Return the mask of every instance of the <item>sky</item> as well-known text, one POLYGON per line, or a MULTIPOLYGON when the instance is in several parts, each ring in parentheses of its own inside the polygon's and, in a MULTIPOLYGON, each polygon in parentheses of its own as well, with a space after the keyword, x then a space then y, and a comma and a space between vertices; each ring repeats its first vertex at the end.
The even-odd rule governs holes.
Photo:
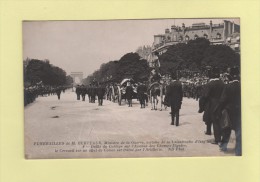
MULTIPOLYGON (((190 26, 194 23, 204 23, 209 24, 209 21, 212 20, 213 24, 217 24, 222 23, 224 19, 210 19, 166 19, 144 20, 127 20, 83 21, 23 21, 23 59, 29 58, 42 60, 47 59, 51 62, 50 63, 65 70, 68 75, 72 72, 83 72, 85 78, 99 68, 101 64, 114 60, 118 60, 125 54, 131 52, 135 52, 139 46, 148 45, 152 46, 153 40, 153 36, 157 34, 163 34, 166 28, 170 29, 171 25, 181 26, 183 22, 186 26, 190 26)), ((236 24, 240 24, 239 19, 225 19, 226 20, 234 21, 236 24)))

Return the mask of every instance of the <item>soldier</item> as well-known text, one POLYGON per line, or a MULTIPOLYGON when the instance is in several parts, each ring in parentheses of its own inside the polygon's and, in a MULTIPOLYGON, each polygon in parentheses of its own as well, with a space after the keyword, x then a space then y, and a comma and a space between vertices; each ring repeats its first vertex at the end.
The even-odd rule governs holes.
POLYGON ((128 107, 132 107, 132 101, 133 93, 133 89, 130 82, 127 82, 126 93, 125 92, 126 98, 128 101, 128 107))
POLYGON ((99 106, 102 106, 103 102, 103 100, 105 93, 105 87, 104 87, 101 85, 99 85, 97 89, 98 103, 99 106))
POLYGON ((96 91, 96 86, 92 83, 89 88, 89 93, 88 91, 90 98, 90 103, 95 103, 96 91))
POLYGON ((60 100, 61 90, 63 90, 59 87, 56 88, 56 93, 58 97, 58 100, 60 100))
POLYGON ((207 106, 205 109, 205 113, 204 113, 207 126, 211 125, 211 122, 213 125, 214 137, 215 141, 211 143, 213 144, 220 144, 221 140, 221 136, 220 119, 220 115, 214 111, 216 110, 216 109, 219 104, 220 98, 225 85, 219 78, 220 76, 220 70, 217 68, 213 68, 209 75, 210 79, 209 83, 206 84, 205 87, 204 93, 202 97, 205 101, 205 105, 207 106))
POLYGON ((81 100, 80 99, 81 90, 79 84, 78 86, 77 84, 76 89, 77 100, 81 100))
POLYGON ((145 108, 145 106, 146 94, 144 94, 148 91, 147 90, 146 86, 142 83, 141 82, 139 86, 138 84, 137 90, 138 98, 140 102, 141 106, 141 108, 145 108))
POLYGON ((151 71, 150 82, 150 83, 157 82, 159 82, 161 78, 161 76, 158 69, 154 69, 151 71))
POLYGON ((86 87, 83 85, 81 85, 81 91, 82 101, 85 101, 85 97, 87 93, 86 87))
POLYGON ((170 84, 167 88, 166 96, 167 96, 169 104, 170 104, 171 108, 171 125, 174 125, 175 119, 176 116, 176 126, 179 126, 179 111, 181 107, 182 103, 183 96, 182 85, 180 81, 178 81, 175 75, 172 75, 173 80, 172 80, 170 84))

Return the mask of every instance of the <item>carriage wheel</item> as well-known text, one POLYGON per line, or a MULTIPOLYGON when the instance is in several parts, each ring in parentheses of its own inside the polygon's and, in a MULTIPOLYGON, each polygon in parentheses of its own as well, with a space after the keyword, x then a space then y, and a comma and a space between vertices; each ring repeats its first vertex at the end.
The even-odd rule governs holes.
POLYGON ((122 95, 120 87, 119 86, 117 87, 118 93, 118 104, 121 105, 122 97, 122 95))

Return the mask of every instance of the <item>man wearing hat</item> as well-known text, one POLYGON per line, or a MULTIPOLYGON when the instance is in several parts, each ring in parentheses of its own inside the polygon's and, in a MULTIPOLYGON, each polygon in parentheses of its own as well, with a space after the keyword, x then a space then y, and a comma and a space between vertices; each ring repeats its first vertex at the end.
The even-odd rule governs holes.
POLYGON ((98 106, 102 106, 103 104, 103 98, 105 94, 105 87, 102 86, 104 85, 99 84, 97 88, 98 103, 98 106))
POLYGON ((128 101, 128 107, 132 107, 132 103, 133 91, 133 87, 132 87, 130 82, 127 82, 126 93, 125 94, 126 98, 128 101))
POLYGON ((237 67, 232 67, 234 68, 230 68, 230 73, 229 71, 230 79, 229 84, 227 84, 223 91, 220 101, 220 104, 219 109, 221 110, 226 109, 227 112, 230 119, 230 127, 223 130, 223 136, 222 141, 220 146, 220 150, 225 151, 227 150, 227 145, 229 141, 231 130, 232 128, 235 132, 236 138, 235 153, 238 157, 242 155, 241 142, 241 89, 239 72, 239 68, 237 67))
POLYGON ((170 84, 167 88, 166 96, 171 107, 171 125, 174 125, 175 123, 175 117, 176 119, 176 126, 179 126, 179 111, 181 107, 182 103, 183 95, 182 86, 181 82, 177 80, 177 76, 174 74, 173 73, 172 78, 173 79, 170 84))
POLYGON ((79 85, 78 86, 77 84, 76 89, 77 100, 80 100, 81 89, 79 85))
POLYGON ((205 105, 207 105, 207 107, 205 111, 205 115, 206 113, 208 114, 204 116, 206 121, 207 127, 209 124, 209 127, 212 122, 213 126, 214 136, 215 141, 211 143, 214 144, 220 144, 221 140, 221 135, 220 118, 220 114, 217 112, 215 112, 217 107, 219 106, 221 95, 225 85, 223 81, 219 79, 220 75, 220 70, 217 68, 215 67, 210 71, 209 76, 210 80, 209 81, 205 86, 204 95, 203 93, 202 99, 206 100, 205 101, 205 105))
POLYGON ((58 100, 60 100, 61 90, 60 86, 59 88, 58 86, 55 90, 56 93, 58 97, 58 100))

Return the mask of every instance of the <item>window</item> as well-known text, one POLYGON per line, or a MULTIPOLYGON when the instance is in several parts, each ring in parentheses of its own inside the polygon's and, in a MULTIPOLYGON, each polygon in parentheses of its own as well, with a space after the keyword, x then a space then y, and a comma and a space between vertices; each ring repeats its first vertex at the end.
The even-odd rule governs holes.
POLYGON ((217 33, 217 39, 221 39, 221 34, 219 33, 217 33))

